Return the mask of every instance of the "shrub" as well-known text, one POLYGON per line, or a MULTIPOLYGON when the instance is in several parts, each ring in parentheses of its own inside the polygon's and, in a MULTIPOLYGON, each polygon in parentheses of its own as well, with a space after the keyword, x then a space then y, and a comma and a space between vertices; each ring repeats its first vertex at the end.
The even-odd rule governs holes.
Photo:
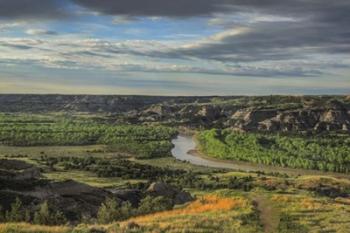
POLYGON ((124 220, 134 215, 134 212, 132 206, 130 202, 124 202, 120 204, 118 204, 116 200, 111 198, 107 198, 104 203, 102 203, 97 215, 97 219, 99 223, 103 224, 107 224, 112 222, 115 221, 124 220))
POLYGON ((22 204, 21 200, 17 197, 14 203, 11 204, 11 206, 10 211, 6 211, 5 218, 7 222, 20 222, 24 220, 24 217, 22 209, 22 204))
POLYGON ((34 214, 34 223, 40 225, 58 225, 63 224, 67 222, 67 220, 64 215, 60 212, 58 211, 54 212, 50 211, 50 209, 47 200, 40 205, 40 209, 34 214))
POLYGON ((147 196, 147 197, 141 200, 138 211, 140 215, 141 214, 148 214, 150 213, 162 211, 169 210, 173 207, 172 201, 168 198, 160 196, 161 197, 156 197, 154 198, 150 196, 147 196))

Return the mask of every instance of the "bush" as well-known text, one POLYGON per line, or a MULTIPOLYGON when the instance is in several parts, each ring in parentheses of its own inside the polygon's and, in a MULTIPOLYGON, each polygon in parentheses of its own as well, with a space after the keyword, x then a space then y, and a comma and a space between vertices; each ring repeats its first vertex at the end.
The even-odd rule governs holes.
POLYGON ((173 201, 168 198, 160 196, 154 198, 150 196, 145 197, 147 198, 142 199, 139 205, 138 213, 141 214, 147 214, 155 212, 163 211, 167 210, 172 209, 173 205, 172 202, 173 201))
POLYGON ((130 202, 124 202, 120 204, 118 204, 116 200, 111 198, 107 198, 105 202, 100 207, 97 215, 97 219, 100 224, 106 224, 110 223, 114 221, 124 220, 132 216, 134 212, 132 208, 132 206, 130 202))
POLYGON ((6 211, 5 216, 6 221, 9 222, 19 222, 24 221, 24 216, 22 208, 22 204, 21 200, 17 197, 14 203, 11 204, 11 206, 10 211, 6 211))
POLYGON ((58 211, 54 212, 50 211, 49 206, 47 200, 40 205, 40 209, 34 214, 34 223, 40 225, 58 225, 66 223, 67 221, 65 217, 62 213, 58 211))
POLYGON ((105 202, 103 203, 102 204, 98 211, 97 218, 98 222, 101 224, 106 224, 110 223, 119 219, 121 214, 118 208, 118 205, 115 199, 107 198, 105 202))

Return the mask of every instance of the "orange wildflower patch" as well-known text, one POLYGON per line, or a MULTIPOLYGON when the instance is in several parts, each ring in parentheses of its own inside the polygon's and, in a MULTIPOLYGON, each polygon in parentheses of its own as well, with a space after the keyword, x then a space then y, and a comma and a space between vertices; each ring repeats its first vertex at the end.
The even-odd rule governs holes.
POLYGON ((187 206, 185 208, 168 211, 160 212, 153 214, 138 217, 128 220, 133 221, 139 223, 143 223, 150 222, 153 220, 157 220, 166 218, 177 217, 183 215, 191 215, 212 212, 218 212, 229 211, 236 208, 240 208, 244 207, 248 205, 248 201, 242 198, 224 198, 213 195, 209 195, 201 198, 191 203, 187 206))
POLYGON ((271 199, 272 201, 281 202, 289 202, 291 201, 291 197, 284 195, 273 195, 271 199))
POLYGON ((322 207, 322 205, 313 199, 309 198, 306 198, 301 201, 301 206, 306 209, 311 210, 316 210, 322 207))

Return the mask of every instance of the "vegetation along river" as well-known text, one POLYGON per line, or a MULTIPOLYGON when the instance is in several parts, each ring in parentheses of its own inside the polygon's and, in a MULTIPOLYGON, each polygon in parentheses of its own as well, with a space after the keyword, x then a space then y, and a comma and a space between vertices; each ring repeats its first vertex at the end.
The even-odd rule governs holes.
POLYGON ((290 175, 323 175, 332 176, 340 178, 350 178, 350 174, 335 173, 325 172, 314 170, 295 169, 282 167, 272 166, 236 161, 230 161, 217 159, 208 157, 204 155, 200 154, 196 148, 196 143, 193 137, 189 136, 179 135, 178 137, 172 140, 174 147, 172 150, 172 155, 177 159, 182 161, 186 161, 192 164, 202 166, 214 168, 228 169, 244 171, 249 172, 255 172, 259 171, 268 173, 273 172, 284 173, 290 175))

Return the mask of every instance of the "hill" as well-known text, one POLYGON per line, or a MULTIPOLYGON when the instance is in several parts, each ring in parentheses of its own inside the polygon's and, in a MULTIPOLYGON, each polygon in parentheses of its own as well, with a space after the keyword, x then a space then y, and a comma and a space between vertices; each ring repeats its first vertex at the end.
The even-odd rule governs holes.
POLYGON ((244 131, 285 132, 326 132, 331 131, 350 132, 350 99, 346 96, 272 96, 250 97, 237 96, 217 97, 171 97, 149 96, 110 96, 76 95, 0 95, 0 113, 20 113, 43 114, 51 113, 72 114, 97 114, 107 116, 109 121, 138 124, 156 122, 171 125, 184 126, 192 128, 231 128, 244 131))

